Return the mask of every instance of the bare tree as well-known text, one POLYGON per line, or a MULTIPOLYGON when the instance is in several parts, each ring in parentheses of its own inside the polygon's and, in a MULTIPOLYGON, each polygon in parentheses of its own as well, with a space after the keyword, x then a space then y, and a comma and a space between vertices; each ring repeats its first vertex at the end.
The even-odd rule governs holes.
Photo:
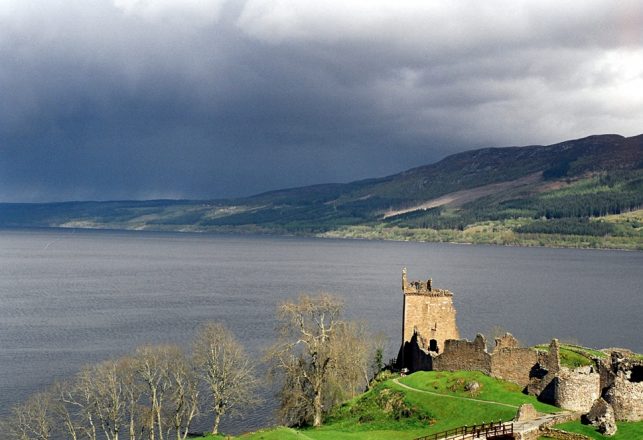
POLYGON ((138 434, 143 432, 145 425, 144 421, 149 420, 149 416, 140 402, 144 392, 144 386, 139 379, 137 371, 137 360, 132 357, 124 357, 119 360, 118 365, 122 382, 127 427, 129 436, 129 440, 136 440, 138 434))
POLYGON ((97 426, 95 420, 95 413, 93 409, 94 397, 94 388, 93 379, 90 368, 85 368, 79 372, 73 385, 66 389, 60 389, 59 400, 67 407, 71 414, 74 414, 77 425, 76 430, 84 435, 88 440, 97 440, 97 426))
POLYGON ((328 294, 322 294, 316 297, 301 295, 298 302, 285 302, 278 308, 279 340, 269 351, 267 355, 271 366, 271 374, 282 378, 282 386, 280 394, 281 418, 290 424, 312 423, 313 426, 320 426, 326 397, 325 392, 328 388, 334 371, 338 362, 338 350, 332 346, 335 341, 334 336, 338 331, 340 314, 343 306, 340 300, 328 294))
POLYGON ((172 359, 169 371, 169 379, 171 383, 171 392, 168 398, 168 408, 167 413, 172 427, 175 431, 177 440, 185 440, 188 434, 190 425, 199 412, 199 398, 200 396, 197 377, 192 365, 185 357, 182 352, 177 352, 176 358, 172 359))
POLYGON ((193 358, 199 374, 207 386, 211 399, 211 409, 214 415, 212 434, 217 434, 221 418, 226 415, 240 414, 240 409, 257 402, 254 392, 258 384, 253 367, 241 344, 237 341, 233 334, 220 323, 208 323, 201 328, 197 334, 193 346, 193 358))
POLYGON ((159 440, 164 440, 164 429, 163 406, 166 397, 172 385, 169 379, 169 372, 171 368, 173 360, 178 356, 176 352, 180 352, 180 348, 172 345, 161 345, 157 346, 144 346, 137 349, 135 360, 137 373, 144 384, 149 394, 149 400, 150 406, 147 427, 149 439, 154 440, 157 432, 159 440))
POLYGON ((50 394, 46 392, 40 392, 30 397, 27 401, 12 408, 11 416, 3 428, 7 430, 6 433, 11 439, 22 440, 50 440, 53 429, 53 422, 52 418, 53 402, 50 394))
POLYGON ((82 432, 79 422, 78 411, 78 407, 71 403, 71 393, 75 385, 70 382, 67 381, 63 382, 57 382, 51 387, 52 402, 53 400, 52 410, 54 417, 60 425, 60 429, 67 435, 70 440, 78 440, 82 432))
POLYGON ((105 436, 106 440, 117 440, 125 418, 125 413, 126 397, 124 393, 121 371, 117 361, 106 361, 95 366, 89 367, 87 376, 91 377, 93 385, 93 407, 102 430, 105 436))
POLYGON ((367 388, 371 378, 371 362, 373 349, 366 326, 363 322, 340 321, 337 325, 336 331, 330 345, 335 368, 331 370, 332 379, 335 383, 339 398, 352 397, 367 388))
POLYGON ((69 437, 73 440, 81 438, 92 440, 98 439, 100 430, 106 440, 118 440, 124 422, 126 405, 126 397, 124 393, 122 372, 118 361, 106 361, 99 364, 84 367, 78 374, 73 383, 66 382, 57 384, 51 389, 54 401, 53 410, 59 423, 69 437))

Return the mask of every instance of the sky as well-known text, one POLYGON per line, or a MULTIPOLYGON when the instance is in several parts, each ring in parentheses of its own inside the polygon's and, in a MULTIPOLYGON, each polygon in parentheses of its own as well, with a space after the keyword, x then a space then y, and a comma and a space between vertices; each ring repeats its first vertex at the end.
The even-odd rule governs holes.
POLYGON ((458 151, 494 146, 550 144, 595 134, 612 133, 631 136, 643 133, 643 2, 636 0, 519 1, 343 0, 0 0, 0 202, 174 198, 207 199, 242 196, 280 188, 379 177, 435 161, 458 151))

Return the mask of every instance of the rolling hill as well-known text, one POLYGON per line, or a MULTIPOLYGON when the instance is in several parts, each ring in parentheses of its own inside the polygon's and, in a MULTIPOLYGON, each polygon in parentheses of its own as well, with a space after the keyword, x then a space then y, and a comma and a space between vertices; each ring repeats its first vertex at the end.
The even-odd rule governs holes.
POLYGON ((377 238, 510 244, 643 249, 643 135, 628 138, 617 135, 597 135, 547 146, 488 148, 454 154, 435 163, 415 168, 390 176, 341 184, 325 184, 274 191, 239 199, 204 201, 174 200, 52 203, 48 204, 0 204, 0 225, 6 227, 64 227, 188 231, 233 231, 363 238, 377 238))

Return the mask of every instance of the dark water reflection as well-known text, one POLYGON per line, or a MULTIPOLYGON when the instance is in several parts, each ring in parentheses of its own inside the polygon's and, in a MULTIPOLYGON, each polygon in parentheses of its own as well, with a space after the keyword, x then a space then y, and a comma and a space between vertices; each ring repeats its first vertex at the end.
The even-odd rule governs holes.
MULTIPOLYGON (((0 415, 29 394, 77 371, 81 365, 125 354, 144 343, 171 342, 187 345, 199 324, 209 320, 221 321, 231 328, 256 358, 273 339, 274 310, 281 301, 302 292, 328 291, 344 297, 348 316, 369 322, 372 328, 390 335, 390 356, 395 353, 401 332, 400 269, 406 265, 411 279, 433 277, 435 286, 453 290, 461 334, 471 339, 477 332, 487 332, 494 326, 503 326, 528 345, 549 340, 553 336, 594 347, 623 346, 642 352, 643 278, 643 252, 631 252, 551 249, 387 242, 124 232, 59 231, 55 230, 25 231, 0 231, 0 415)), ((244 421, 223 427, 232 432, 270 424, 272 407, 267 403, 244 421)))

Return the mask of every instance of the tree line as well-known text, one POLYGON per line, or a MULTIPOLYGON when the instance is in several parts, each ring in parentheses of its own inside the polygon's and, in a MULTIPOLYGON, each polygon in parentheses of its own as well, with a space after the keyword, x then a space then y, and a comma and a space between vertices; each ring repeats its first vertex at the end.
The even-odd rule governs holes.
POLYGON ((632 211, 643 208, 643 178, 640 171, 632 172, 615 172, 602 175, 577 187, 572 187, 539 195, 500 201, 495 195, 485 197, 466 204, 456 211, 439 207, 407 213, 386 219, 388 225, 413 228, 420 228, 464 230, 470 225, 484 221, 494 221, 525 218, 533 219, 537 221, 534 225, 528 225, 516 230, 520 233, 535 233, 604 236, 610 234, 618 235, 621 231, 606 224, 594 224, 588 219, 632 211))
MULTIPOLYGON (((221 323, 207 323, 200 327, 188 353, 179 346, 169 344, 141 346, 129 355, 84 367, 71 379, 59 382, 12 408, 9 416, 0 422, 0 437, 14 440, 51 440, 61 438, 76 440, 186 440, 197 419, 209 418, 212 433, 217 434, 222 418, 239 415, 261 401, 257 396, 259 383, 256 367, 234 335, 221 323)), ((363 323, 342 320, 343 303, 327 293, 316 296, 303 295, 296 301, 287 301, 279 306, 277 314, 278 339, 276 343, 265 352, 263 360, 268 367, 268 375, 278 391, 279 419, 288 426, 321 425, 324 416, 334 405, 366 389, 374 374, 382 368, 383 338, 372 338, 363 323)))

